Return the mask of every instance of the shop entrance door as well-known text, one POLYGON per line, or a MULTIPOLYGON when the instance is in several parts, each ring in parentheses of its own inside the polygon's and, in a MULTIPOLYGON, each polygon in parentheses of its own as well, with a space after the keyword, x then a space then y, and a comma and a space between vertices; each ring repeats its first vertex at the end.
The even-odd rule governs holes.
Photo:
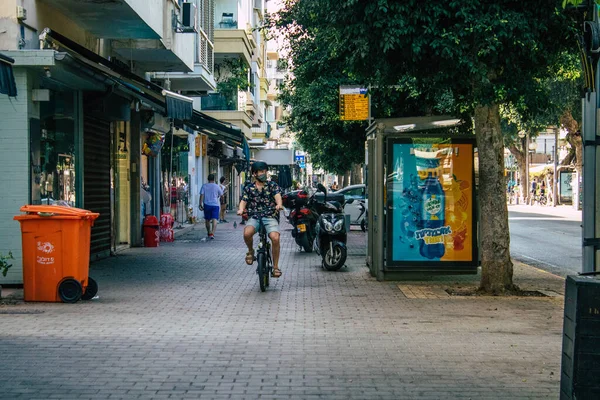
POLYGON ((112 179, 114 190, 113 202, 112 207, 114 215, 113 222, 113 249, 129 245, 130 241, 131 194, 130 175, 129 167, 130 163, 130 128, 129 123, 120 121, 114 123, 114 130, 112 136, 112 179))

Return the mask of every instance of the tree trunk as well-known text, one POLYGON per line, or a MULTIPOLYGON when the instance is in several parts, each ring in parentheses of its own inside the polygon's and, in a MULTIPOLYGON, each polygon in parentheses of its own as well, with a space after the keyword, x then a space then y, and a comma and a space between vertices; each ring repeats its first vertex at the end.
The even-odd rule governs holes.
POLYGON ((571 145, 575 152, 574 162, 576 171, 577 171, 579 176, 583 175, 582 174, 583 160, 583 143, 581 135, 576 132, 572 134, 571 133, 567 134, 567 140, 571 145))
POLYGON ((337 175, 337 180, 338 188, 340 189, 344 187, 343 182, 344 175, 337 175))
POLYGON ((343 182, 342 189, 350 184, 351 171, 346 171, 343 178, 343 182))
POLYGON ((570 110, 566 110, 561 117, 561 124, 567 131, 567 136, 566 138, 572 148, 568 158, 573 159, 572 153, 574 152, 575 167, 580 177, 582 173, 583 153, 583 144, 578 122, 574 119, 570 110))
POLYGON ((478 105, 475 110, 475 126, 479 156, 479 190, 481 250, 482 276, 480 284, 480 290, 491 293, 500 293, 514 289, 513 280, 513 266, 510 256, 510 239, 504 181, 504 147, 503 136, 501 131, 499 109, 497 104, 492 104, 488 106, 478 105))
POLYGON ((360 164, 354 164, 352 168, 351 185, 363 183, 362 182, 362 165, 360 164))

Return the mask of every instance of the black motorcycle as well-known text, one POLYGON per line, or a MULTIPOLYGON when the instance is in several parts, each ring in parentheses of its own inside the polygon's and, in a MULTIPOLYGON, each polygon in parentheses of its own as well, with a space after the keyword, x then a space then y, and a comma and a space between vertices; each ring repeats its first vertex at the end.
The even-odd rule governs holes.
POLYGON ((326 188, 322 185, 318 184, 318 191, 323 193, 322 199, 316 193, 309 203, 312 207, 319 215, 314 243, 314 247, 316 251, 322 258, 322 267, 329 271, 337 271, 343 267, 347 257, 347 235, 345 217, 343 210, 344 202, 344 198, 343 194, 334 194, 328 197, 326 188))
POLYGON ((309 254, 313 249, 313 243, 315 236, 315 229, 319 216, 313 208, 308 204, 312 204, 312 199, 305 190, 297 190, 286 194, 282 198, 284 207, 290 209, 288 220, 292 227, 292 236, 299 247, 309 254))

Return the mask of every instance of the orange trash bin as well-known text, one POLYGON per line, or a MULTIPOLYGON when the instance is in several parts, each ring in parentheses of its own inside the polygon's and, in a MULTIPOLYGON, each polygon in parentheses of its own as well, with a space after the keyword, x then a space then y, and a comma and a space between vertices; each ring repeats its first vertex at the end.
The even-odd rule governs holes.
POLYGON ((19 210, 27 214, 15 216, 14 219, 20 222, 22 236, 24 301, 62 302, 73 303, 81 299, 88 300, 94 297, 98 289, 97 283, 89 275, 91 228, 99 214, 86 210, 70 207, 38 205, 25 205, 19 210))

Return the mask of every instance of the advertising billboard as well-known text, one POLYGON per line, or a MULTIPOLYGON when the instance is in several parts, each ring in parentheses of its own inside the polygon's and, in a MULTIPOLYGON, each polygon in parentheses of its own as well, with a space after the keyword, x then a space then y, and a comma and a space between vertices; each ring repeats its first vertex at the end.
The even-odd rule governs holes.
POLYGON ((477 261, 476 228, 474 210, 474 141, 467 139, 429 138, 403 138, 388 140, 388 158, 386 188, 387 192, 387 266, 394 266, 446 264, 451 265, 474 265, 477 261))

